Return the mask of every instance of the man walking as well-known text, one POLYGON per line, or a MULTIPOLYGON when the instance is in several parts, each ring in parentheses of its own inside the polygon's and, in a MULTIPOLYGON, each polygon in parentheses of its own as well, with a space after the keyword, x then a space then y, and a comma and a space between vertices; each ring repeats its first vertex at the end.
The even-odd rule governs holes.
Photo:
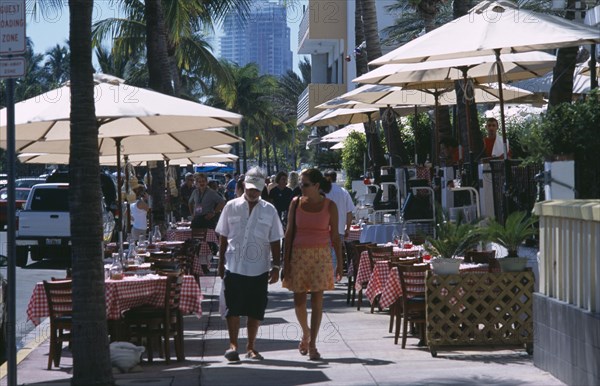
MULTIPOLYGON (((324 173, 324 177, 331 182, 331 189, 329 192, 325 192, 327 197, 335 203, 338 209, 338 231, 340 235, 341 244, 343 245, 344 239, 348 237, 353 217, 353 212, 355 208, 350 194, 336 183, 337 177, 336 171, 329 170, 324 173)), ((336 256, 334 248, 332 248, 332 256, 334 271, 335 272, 337 256, 336 256)), ((344 258, 340 256, 339 258, 344 258)))
POLYGON ((244 179, 244 195, 229 201, 225 206, 215 230, 220 236, 218 275, 223 279, 224 295, 226 307, 225 314, 229 335, 229 347, 224 354, 227 361, 239 361, 238 346, 238 337, 240 325, 240 316, 247 316, 247 333, 246 358, 260 360, 264 358, 255 348, 255 341, 260 323, 264 318, 267 302, 267 285, 275 283, 279 280, 280 260, 280 242, 283 236, 283 230, 274 206, 261 198, 261 193, 265 185, 265 174, 261 169, 254 167, 247 172, 244 179))

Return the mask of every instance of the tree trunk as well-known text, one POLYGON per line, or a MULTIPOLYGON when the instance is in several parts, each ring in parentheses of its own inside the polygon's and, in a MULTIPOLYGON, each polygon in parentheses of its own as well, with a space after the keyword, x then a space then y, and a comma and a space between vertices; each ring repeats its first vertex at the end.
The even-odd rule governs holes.
MULTIPOLYGON (((551 109, 562 103, 569 103, 572 101, 573 79, 576 61, 578 46, 568 47, 558 49, 557 58, 553 71, 553 80, 549 95, 549 99, 548 108, 551 109)), ((576 0, 567 0, 566 10, 572 10, 576 8, 576 0)), ((572 11, 566 11, 565 15, 565 19, 570 20, 575 20, 575 13, 572 11)))
MULTIPOLYGON (((367 59, 370 62, 382 56, 381 46, 380 41, 375 0, 360 0, 362 8, 363 29, 364 31, 366 42, 367 59)), ((370 69, 376 68, 374 67, 370 69)))
POLYGON ((156 91, 173 96, 173 88, 171 82, 171 68, 169 64, 167 48, 167 37, 161 0, 145 0, 146 27, 147 64, 149 72, 149 86, 156 91))
MULTIPOLYGON (((365 40, 363 24, 362 15, 362 1, 355 1, 355 43, 358 48, 365 40)), ((356 51, 355 55, 357 76, 360 76, 368 72, 368 62, 367 58, 366 49, 360 48, 360 51, 356 51)))
POLYGON ((276 144, 274 136, 271 140, 271 145, 273 152, 273 159, 274 169, 278 172, 280 171, 278 158, 277 155, 277 149, 276 144))
POLYGON ((72 385, 113 385, 114 381, 110 359, 108 334, 106 320, 106 308, 104 284, 104 272, 102 256, 102 240, 103 236, 100 175, 98 143, 98 125, 95 115, 91 36, 91 28, 93 0, 71 0, 69 4, 70 14, 71 83, 70 178, 70 187, 69 192, 72 250, 73 288, 73 336, 71 344, 73 359, 73 372, 72 385))
POLYGON ((381 110, 381 120, 384 131, 387 146, 391 161, 391 165, 395 167, 400 167, 408 163, 408 158, 405 146, 402 139, 397 121, 396 114, 392 108, 390 107, 381 110))

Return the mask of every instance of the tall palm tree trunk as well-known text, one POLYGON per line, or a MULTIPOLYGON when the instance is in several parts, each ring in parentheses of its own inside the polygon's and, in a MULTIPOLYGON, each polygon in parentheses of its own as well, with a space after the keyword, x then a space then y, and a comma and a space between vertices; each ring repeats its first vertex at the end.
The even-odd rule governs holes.
POLYGON ((367 48, 367 58, 369 62, 382 56, 381 46, 380 41, 375 0, 360 0, 361 4, 362 12, 363 28, 365 36, 367 48))
POLYGON ((169 64, 167 46, 167 37, 164 20, 164 15, 162 7, 161 0, 145 0, 146 29, 147 62, 149 73, 149 86, 156 91, 173 96, 173 88, 171 82, 171 69, 169 64))
POLYGON ((408 164, 408 155, 403 141, 400 135, 399 126, 398 126, 396 114, 392 108, 388 107, 389 108, 381 109, 381 120, 384 130, 387 147, 391 158, 391 166, 398 167, 408 164))
MULTIPOLYGON (((573 82, 578 46, 568 47, 558 49, 557 58, 553 71, 553 80, 549 95, 549 101, 548 106, 550 109, 555 107, 562 103, 570 103, 572 99, 573 82)), ((567 0, 566 9, 572 10, 576 8, 576 0, 567 0)), ((575 15, 573 11, 566 11, 565 18, 569 20, 575 20, 575 15)))
POLYGON ((114 385, 109 352, 104 285, 104 273, 101 250, 103 237, 99 156, 97 141, 98 135, 98 126, 95 115, 91 36, 91 28, 93 0, 70 0, 69 5, 70 10, 71 86, 71 99, 70 188, 69 192, 72 245, 73 291, 73 336, 71 345, 73 356, 73 372, 72 385, 114 385))
MULTIPOLYGON (((362 1, 355 1, 355 41, 357 46, 360 46, 365 40, 362 16, 362 1)), ((356 66, 357 76, 360 76, 368 72, 368 63, 366 51, 361 49, 355 56, 356 60, 356 66)))

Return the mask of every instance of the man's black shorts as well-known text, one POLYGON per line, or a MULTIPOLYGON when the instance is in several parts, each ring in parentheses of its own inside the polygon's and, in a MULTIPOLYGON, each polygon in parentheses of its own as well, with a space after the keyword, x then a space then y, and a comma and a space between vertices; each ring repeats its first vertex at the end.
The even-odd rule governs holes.
POLYGON ((227 308, 225 316, 248 316, 261 321, 263 320, 268 301, 267 294, 269 273, 267 272, 258 276, 246 276, 233 273, 226 271, 224 277, 223 284, 225 288, 224 294, 227 308))

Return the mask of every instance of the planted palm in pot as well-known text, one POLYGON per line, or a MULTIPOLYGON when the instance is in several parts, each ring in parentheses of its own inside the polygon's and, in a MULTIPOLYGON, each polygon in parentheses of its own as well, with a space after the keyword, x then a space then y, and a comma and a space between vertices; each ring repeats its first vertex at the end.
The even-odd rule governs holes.
POLYGON ((464 223, 460 217, 456 223, 448 221, 439 222, 436 226, 436 238, 427 237, 428 244, 424 248, 433 256, 438 256, 432 262, 433 271, 439 274, 454 274, 458 273, 459 266, 462 260, 454 258, 461 255, 468 249, 477 244, 481 238, 481 233, 477 226, 471 223, 464 223))
POLYGON ((527 238, 537 234, 537 229, 533 226, 537 220, 534 216, 528 216, 528 212, 523 211, 510 214, 503 225, 494 220, 491 221, 485 231, 487 237, 506 248, 509 254, 503 259, 498 259, 503 272, 511 272, 522 271, 525 267, 527 259, 519 257, 518 252, 518 248, 527 238))

